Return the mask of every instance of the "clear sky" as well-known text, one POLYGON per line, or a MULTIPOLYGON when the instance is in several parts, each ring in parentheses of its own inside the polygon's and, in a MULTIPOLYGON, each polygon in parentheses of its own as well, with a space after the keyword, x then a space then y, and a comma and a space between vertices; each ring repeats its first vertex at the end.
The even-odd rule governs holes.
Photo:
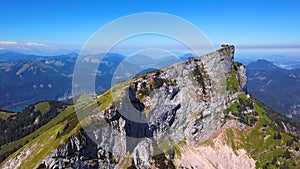
POLYGON ((230 0, 217 1, 205 0, 146 0, 72 0, 0 0, 0 45, 12 42, 23 43, 29 46, 37 46, 47 44, 65 45, 80 48, 84 43, 93 33, 106 24, 118 18, 123 16, 140 12, 162 12, 176 15, 189 21, 195 25, 215 44, 227 42, 247 48, 254 48, 258 46, 268 47, 273 46, 279 46, 295 48, 300 48, 300 2, 296 0, 295 1, 283 0, 279 1, 249 0, 245 1, 239 0, 234 1, 230 0))

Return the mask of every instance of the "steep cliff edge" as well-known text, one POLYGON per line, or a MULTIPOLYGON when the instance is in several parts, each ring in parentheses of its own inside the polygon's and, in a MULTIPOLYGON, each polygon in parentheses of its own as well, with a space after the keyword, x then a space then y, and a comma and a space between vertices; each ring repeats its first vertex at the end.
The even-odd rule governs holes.
MULTIPOLYGON (((284 125, 272 122, 268 116, 267 109, 247 94, 246 80, 246 68, 242 65, 233 61, 234 57, 234 46, 226 46, 218 50, 198 58, 191 58, 187 61, 145 74, 128 81, 116 85, 110 90, 106 92, 90 103, 77 103, 77 114, 81 123, 77 124, 74 120, 75 111, 67 112, 69 115, 51 128, 48 133, 43 134, 27 144, 11 156, 2 164, 2 168, 53 168, 203 168, 238 168, 242 165, 246 168, 261 168, 265 166, 299 166, 299 154, 297 150, 298 143, 294 137, 279 131, 275 126, 284 125), (288 152, 290 157, 284 157, 288 152)), ((287 130, 295 131, 294 127, 289 125, 287 130)))

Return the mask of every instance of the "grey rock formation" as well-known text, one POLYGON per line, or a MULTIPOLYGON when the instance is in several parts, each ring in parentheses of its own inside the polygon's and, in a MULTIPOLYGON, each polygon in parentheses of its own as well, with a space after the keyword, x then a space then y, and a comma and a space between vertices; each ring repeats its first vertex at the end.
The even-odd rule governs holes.
POLYGON ((247 80, 246 71, 246 67, 244 65, 240 64, 236 65, 238 66, 237 73, 237 78, 239 82, 240 86, 240 87, 244 93, 247 93, 247 80))
POLYGON ((97 146, 84 132, 80 130, 78 134, 78 136, 71 136, 67 142, 67 143, 59 147, 52 152, 49 156, 45 158, 42 165, 40 166, 52 169, 56 169, 67 168, 71 166, 75 168, 98 168, 98 162, 95 160, 102 157, 97 154, 97 146))
POLYGON ((134 161, 135 166, 138 168, 147 167, 145 168, 150 168, 153 162, 154 161, 152 157, 153 155, 154 149, 152 145, 152 141, 150 139, 146 138, 147 139, 142 140, 135 148, 132 154, 134 161))
MULTIPOLYGON (((125 157, 129 157, 133 159, 133 165, 137 168, 149 168, 155 164, 158 160, 155 156, 174 148, 173 146, 181 142, 188 142, 196 145, 208 139, 216 130, 222 116, 223 112, 240 93, 237 91, 231 94, 226 89, 226 79, 230 76, 230 72, 234 69, 233 63, 234 53, 234 46, 226 46, 218 50, 198 58, 191 58, 185 62, 176 64, 154 72, 145 75, 132 81, 132 85, 126 87, 121 98, 106 109, 93 116, 91 124, 85 127, 78 136, 72 136, 67 143, 58 148, 43 161, 43 165, 50 168, 62 167, 83 168, 119 168, 125 157)), ((242 91, 246 92, 246 69, 242 64, 237 69, 237 77, 242 91)), ((174 152, 168 158, 174 157, 174 152)))

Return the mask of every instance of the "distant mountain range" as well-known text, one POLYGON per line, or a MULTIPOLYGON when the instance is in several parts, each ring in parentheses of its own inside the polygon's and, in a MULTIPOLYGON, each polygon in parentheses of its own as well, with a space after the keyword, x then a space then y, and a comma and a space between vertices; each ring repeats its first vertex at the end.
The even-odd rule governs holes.
MULTIPOLYGON (((29 55, 11 52, 0 53, 0 94, 4 98, 0 100, 0 109, 15 111, 20 111, 30 104, 45 100, 68 100, 71 96, 73 72, 75 64, 79 54, 71 53, 66 55, 50 56, 29 55)), ((300 69, 295 69, 289 70, 281 68, 273 63, 265 60, 259 60, 251 63, 251 59, 236 59, 239 61, 247 64, 248 88, 250 94, 275 110, 287 116, 296 120, 300 120, 300 90, 297 89, 300 85, 300 69)), ((158 69, 187 59, 194 55, 190 54, 183 55, 179 57, 164 57, 158 59, 152 56, 142 55, 136 55, 126 58, 125 56, 113 53, 109 53, 103 59, 99 65, 100 59, 104 54, 88 55, 82 58, 82 62, 86 62, 90 64, 99 64, 95 79, 96 89, 96 93, 101 93, 110 88, 113 83, 126 80, 138 75, 158 69), (112 79, 113 75, 115 79, 112 79)))
POLYGON ((247 66, 249 64, 257 61, 258 60, 266 60, 271 62, 278 67, 285 69, 291 70, 292 69, 299 69, 300 67, 300 57, 296 55, 291 54, 281 55, 269 55, 263 54, 265 55, 255 54, 240 54, 234 59, 237 61, 247 66))
MULTIPOLYGON (((12 52, 2 52, 0 55, 0 95, 4 98, 0 100, 0 109, 3 109, 13 111, 20 111, 30 104, 45 100, 68 100, 71 96, 73 71, 79 54, 71 53, 66 55, 50 56, 29 55, 12 52)), ((136 55, 131 57, 127 60, 124 60, 126 56, 114 53, 108 53, 103 58, 103 54, 91 55, 87 55, 81 58, 81 61, 90 64, 99 64, 98 69, 96 72, 95 84, 96 84, 95 92, 99 94, 110 88, 113 83, 131 78, 137 75, 158 69, 183 60, 185 60, 191 55, 184 55, 177 58, 171 57, 166 57, 158 59, 153 57, 136 55), (119 78, 112 81, 113 76, 119 78), (117 71, 120 75, 114 73, 117 71), (104 59, 100 62, 101 57, 104 59)))
POLYGON ((45 61, 37 60, 29 60, 27 61, 17 61, 13 63, 0 63, 0 73, 1 79, 0 84, 1 88, 0 93, 2 97, 0 104, 1 109, 17 110, 21 109, 31 103, 47 99, 58 99, 65 95, 70 95, 71 79, 72 75, 68 73, 62 72, 57 69, 58 66, 54 66, 49 64, 46 64, 45 61))
POLYGON ((259 60, 247 65, 248 87, 248 91, 256 98, 262 101, 268 106, 281 113, 287 116, 296 120, 300 121, 300 92, 299 88, 300 84, 300 69, 295 69, 289 70, 281 68, 277 66, 272 62, 264 60, 259 60))

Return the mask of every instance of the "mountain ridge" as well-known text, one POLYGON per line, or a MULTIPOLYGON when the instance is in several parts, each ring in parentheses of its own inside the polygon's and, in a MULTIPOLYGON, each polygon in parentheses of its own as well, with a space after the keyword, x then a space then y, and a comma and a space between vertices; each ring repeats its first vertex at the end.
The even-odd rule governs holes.
POLYGON ((275 65, 271 62, 265 60, 261 60, 248 65, 247 73, 248 79, 248 88, 250 93, 256 98, 260 100, 270 107, 277 111, 282 113, 282 114, 294 119, 294 120, 299 121, 300 119, 300 112, 298 111, 300 106, 299 93, 300 95, 298 88, 296 87, 300 85, 300 73, 299 69, 293 69, 289 70, 280 68, 275 65))
MULTIPOLYGON (((6 98, 0 101, 0 108, 17 112, 19 112, 27 106, 36 102, 44 100, 63 100, 70 99, 71 93, 71 87, 74 68, 75 67, 78 54, 74 53, 63 55, 45 56, 33 55, 29 55, 18 53, 9 52, 0 54, 0 77, 2 89, 0 93, 6 98), (52 92, 45 92, 46 89, 52 92)), ((111 83, 111 79, 116 68, 126 65, 127 70, 121 70, 127 73, 124 75, 133 75, 135 69, 139 69, 143 70, 142 72, 153 70, 153 68, 157 69, 175 62, 175 60, 170 57, 163 59, 161 63, 152 58, 153 67, 140 68, 138 62, 131 59, 131 62, 128 62, 123 55, 115 53, 109 53, 107 54, 102 54, 84 55, 83 60, 81 61, 91 64, 99 64, 96 76, 96 84, 97 86, 96 93, 101 93, 109 89, 111 83)), ((184 56, 177 58, 176 63, 181 59, 185 60, 187 56, 184 56)), ((125 80, 131 77, 123 76, 118 80, 125 80)))
POLYGON ((67 115, 66 120, 58 121, 46 132, 32 140, 8 158, 1 164, 1 168, 45 168, 67 167, 80 168, 153 168, 158 167, 163 168, 167 167, 172 168, 222 167, 239 168, 243 165, 247 168, 262 168, 266 166, 299 166, 295 153, 299 142, 291 140, 295 137, 276 129, 276 125, 291 131, 296 129, 293 126, 270 120, 270 111, 247 94, 246 75, 246 67, 233 61, 234 53, 234 46, 228 46, 198 58, 191 58, 187 61, 170 66, 153 72, 144 74, 128 81, 116 84, 109 90, 98 96, 96 100, 84 102, 90 98, 81 98, 76 104, 65 109, 59 116, 67 115), (201 163, 201 157, 208 159, 205 163, 201 163), (73 119, 79 117, 80 124, 73 119), (200 149, 208 152, 200 154, 200 149), (213 142, 217 138, 218 146, 213 142), (226 156, 226 163, 221 159, 226 156), (43 149, 37 148, 43 144, 43 149), (217 131, 222 131, 220 136, 217 131), (219 147, 216 151, 213 147, 219 147), (273 147, 278 145, 278 149, 273 147))

